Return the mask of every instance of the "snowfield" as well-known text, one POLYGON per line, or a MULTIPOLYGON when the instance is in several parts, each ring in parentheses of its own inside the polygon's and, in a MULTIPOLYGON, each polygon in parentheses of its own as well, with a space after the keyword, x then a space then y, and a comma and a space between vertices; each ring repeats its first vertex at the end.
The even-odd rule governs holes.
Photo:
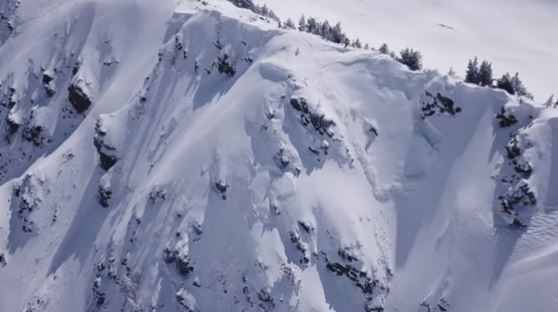
POLYGON ((474 86, 431 70, 412 72, 403 65, 377 52, 347 49, 305 33, 278 29, 275 23, 224 1, 66 0, 3 1, 0 10, 0 132, 0 311, 191 311, 318 311, 463 312, 467 311, 546 312, 558 310, 558 194, 558 109, 496 90, 474 86))
POLYGON ((477 56, 492 62, 498 77, 507 72, 519 72, 529 89, 539 101, 544 101, 552 94, 558 95, 558 88, 556 80, 558 69, 558 21, 555 17, 558 13, 558 2, 550 0, 495 0, 491 1, 475 0, 464 1, 454 0, 436 1, 375 0, 255 0, 259 4, 265 4, 273 10, 283 19, 292 18, 296 23, 302 14, 323 20, 327 19, 332 23, 341 22, 350 38, 356 37, 376 48, 386 42, 395 52, 407 47, 420 50, 423 54, 426 67, 438 69, 442 73, 447 73, 451 67, 460 75, 464 75, 467 61, 477 56))

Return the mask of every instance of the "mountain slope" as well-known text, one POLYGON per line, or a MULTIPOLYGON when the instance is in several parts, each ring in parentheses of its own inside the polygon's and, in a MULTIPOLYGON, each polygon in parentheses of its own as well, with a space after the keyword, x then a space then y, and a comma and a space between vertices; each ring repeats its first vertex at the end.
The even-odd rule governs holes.
POLYGON ((225 2, 184 1, 176 5, 127 0, 123 1, 33 1, 24 3, 12 14, 20 23, 0 47, 2 163, 0 233, 0 311, 304 311, 553 311, 558 305, 553 298, 557 284, 551 277, 556 268, 556 199, 552 191, 558 176, 554 145, 556 110, 491 89, 475 87, 431 71, 412 72, 390 59, 377 54, 334 46, 310 35, 276 29, 274 23, 225 2))

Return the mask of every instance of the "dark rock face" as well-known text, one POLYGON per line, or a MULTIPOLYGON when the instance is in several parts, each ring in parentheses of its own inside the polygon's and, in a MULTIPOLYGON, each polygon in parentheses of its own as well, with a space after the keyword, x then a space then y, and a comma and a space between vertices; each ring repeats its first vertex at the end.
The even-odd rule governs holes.
POLYGON ((520 156, 521 154, 521 149, 520 149, 518 141, 516 137, 513 137, 508 143, 505 148, 506 150, 508 159, 513 160, 520 156))
POLYGON ((308 106, 306 100, 303 98, 298 99, 296 98, 292 98, 290 101, 291 106, 296 110, 300 112, 309 113, 308 106))
POLYGON ((506 111, 504 107, 502 107, 500 111, 496 116, 496 118, 498 121, 500 127, 504 128, 512 126, 518 122, 518 121, 514 115, 506 111))
POLYGON ((507 160, 503 167, 507 169, 501 178, 501 182, 507 185, 505 191, 498 197, 501 211, 505 216, 505 220, 511 225, 515 227, 527 227, 532 214, 533 209, 537 204, 537 197, 528 180, 531 176, 534 170, 531 162, 524 157, 524 153, 533 146, 528 142, 524 142, 518 134, 514 134, 505 147, 505 156, 507 160))
POLYGON ((229 61, 229 56, 225 53, 223 57, 218 58, 217 67, 219 72, 223 74, 225 74, 230 77, 234 76, 236 73, 236 71, 229 61))
POLYGON ((108 208, 110 204, 110 200, 112 196, 112 191, 108 189, 106 189, 100 186, 98 192, 98 198, 100 205, 104 208, 108 208))
POLYGON ((308 103, 306 99, 301 97, 302 98, 291 98, 290 103, 293 108, 300 113, 300 121, 304 127, 311 124, 317 132, 321 135, 326 134, 331 137, 333 136, 332 128, 336 125, 334 121, 327 119, 325 115, 321 113, 310 110, 308 103))
MULTIPOLYGON (((390 291, 385 281, 376 278, 374 271, 365 268, 362 261, 354 251, 354 247, 341 247, 337 250, 337 254, 328 254, 324 251, 321 251, 320 261, 324 264, 326 269, 334 275, 349 282, 354 287, 360 290, 363 296, 364 302, 364 311, 371 312, 379 312, 384 311, 384 299, 390 291)), ((389 269, 386 269, 387 276, 391 276, 389 269)))
POLYGON ((338 276, 343 276, 353 282, 353 284, 361 290, 363 294, 367 294, 371 295, 376 287, 377 282, 371 278, 367 272, 359 270, 352 266, 348 264, 344 264, 335 262, 330 262, 326 260, 326 268, 338 276))
POLYGON ((74 84, 72 84, 68 89, 69 94, 69 98, 68 98, 71 104, 78 113, 82 113, 86 111, 90 106, 92 102, 91 101, 91 100, 83 90, 78 86, 74 84))
POLYGON ((526 226, 525 222, 517 218, 517 211, 524 208, 529 207, 535 206, 537 204, 537 200, 535 194, 531 189, 530 185, 524 182, 520 182, 519 184, 512 189, 508 191, 508 193, 504 195, 499 197, 501 206, 504 213, 506 213, 514 217, 512 225, 522 227, 526 226))
POLYGON ((166 200, 166 194, 165 190, 158 188, 156 188, 152 190, 149 195, 149 200, 151 204, 155 204, 158 201, 162 201, 166 200))
POLYGON ((95 130, 94 145, 96 148, 99 155, 100 165, 103 170, 107 171, 115 165, 118 160, 116 153, 116 148, 113 147, 106 144, 104 139, 107 134, 101 128, 99 123, 97 123, 95 130))
POLYGON ((290 235, 290 239, 291 243, 293 243, 298 252, 300 252, 301 257, 299 260, 300 264, 306 265, 310 263, 311 257, 310 253, 308 249, 308 245, 303 241, 302 240, 299 234, 295 232, 291 232, 290 235))
POLYGON ((6 119, 6 120, 8 127, 8 129, 9 133, 13 135, 14 134, 17 132, 20 126, 20 124, 13 120, 9 118, 6 119))
POLYGON ((5 267, 7 264, 6 255, 5 257, 4 253, 0 253, 0 267, 5 267))
POLYGON ((448 115, 453 116, 462 111, 462 108, 456 105, 454 101, 438 92, 435 96, 431 93, 429 91, 425 91, 425 97, 421 103, 421 115, 423 119, 435 115, 441 115, 445 114, 448 115))
POLYGON ((106 171, 107 171, 115 165, 117 161, 116 157, 105 154, 106 153, 99 152, 100 157, 101 167, 106 171))
POLYGON ((259 301, 259 307, 264 311, 272 311, 275 307, 276 305, 274 299, 271 295, 268 290, 264 289, 262 289, 257 293, 257 297, 259 301))
POLYGON ((46 73, 43 73, 42 80, 42 81, 44 84, 48 84, 53 80, 53 76, 52 78, 49 74, 46 73))
POLYGON ((309 234, 315 230, 313 228, 308 222, 304 221, 298 221, 298 224, 305 232, 309 234))
POLYGON ((215 181, 214 188, 215 186, 215 191, 220 195, 223 200, 226 200, 227 198, 227 191, 229 190, 230 186, 224 181, 220 180, 216 182, 215 181))
POLYGON ((436 311, 443 312, 449 311, 450 307, 450 304, 447 299, 443 298, 441 298, 436 302, 433 303, 423 302, 419 305, 424 308, 422 311, 424 310, 428 312, 432 312, 436 311))
POLYGON ((191 265, 189 255, 182 255, 179 251, 175 249, 165 248, 163 251, 163 260, 168 264, 174 264, 178 273, 185 277, 187 277, 190 273, 194 271, 194 267, 191 265))
POLYGON ((22 181, 14 187, 13 192, 14 198, 12 202, 12 209, 17 212, 17 217, 21 222, 21 228, 23 232, 30 233, 36 229, 35 222, 31 220, 32 213, 38 209, 41 202, 39 195, 38 197, 39 189, 38 191, 39 184, 38 180, 31 175, 25 175, 22 181))
POLYGON ((56 93, 56 91, 54 87, 54 78, 50 75, 46 73, 43 73, 42 79, 43 85, 45 92, 48 97, 53 97, 56 93))
POLYGON ((27 127, 23 129, 22 134, 22 138, 29 142, 31 142, 36 146, 43 146, 43 145, 47 140, 43 134, 44 130, 42 126, 30 126, 32 127, 27 127))

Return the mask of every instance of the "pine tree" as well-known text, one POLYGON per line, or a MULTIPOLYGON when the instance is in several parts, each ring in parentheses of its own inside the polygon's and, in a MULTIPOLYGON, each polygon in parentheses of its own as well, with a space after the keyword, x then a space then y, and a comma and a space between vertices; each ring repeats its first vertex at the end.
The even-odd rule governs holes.
POLYGON ((451 77, 455 77, 456 75, 456 73, 453 68, 454 67, 450 67, 449 71, 448 72, 448 76, 451 77))
POLYGON ((270 11, 268 7, 264 4, 260 9, 259 7, 259 13, 262 15, 267 16, 269 15, 269 11, 270 11))
POLYGON ((352 47, 360 49, 362 48, 362 44, 358 38, 354 40, 351 45, 352 47))
POLYGON ((328 21, 326 19, 321 25, 320 36, 324 39, 330 41, 332 41, 332 28, 328 21))
POLYGON ((292 19, 290 18, 289 18, 285 21, 284 26, 284 28, 289 29, 295 29, 296 27, 292 19))
POLYGON ((370 50, 370 47, 368 43, 366 43, 364 47, 364 50, 370 50))
POLYGON ((307 19, 306 26, 306 31, 313 34, 319 34, 319 24, 315 18, 311 17, 307 19))
POLYGON ((481 64, 478 74, 478 84, 481 86, 492 86, 493 76, 491 63, 487 61, 483 61, 481 64))
POLYGON ((519 77, 519 73, 516 73, 511 79, 511 83, 513 87, 515 94, 516 94, 520 96, 524 96, 530 98, 532 98, 532 96, 527 90, 523 83, 520 79, 519 77))
POLYGON ((344 43, 346 36, 343 31, 340 23, 337 23, 333 28, 331 31, 332 41, 336 43, 344 43))
POLYGON ((508 73, 506 73, 497 81, 496 86, 497 88, 502 89, 506 91, 510 94, 513 95, 515 94, 515 90, 513 85, 512 82, 512 78, 510 74, 508 73))
POLYGON ((306 19, 304 15, 303 14, 299 20, 299 24, 298 29, 300 31, 306 32, 307 30, 307 23, 306 19))
POLYGON ((296 27, 292 19, 288 18, 285 22, 284 27, 290 29, 295 29, 296 27))
POLYGON ((380 46, 379 51, 380 53, 385 54, 390 54, 390 51, 388 45, 385 43, 384 43, 380 46))
POLYGON ((480 74, 478 66, 478 59, 476 56, 473 60, 469 60, 466 73, 465 82, 477 84, 479 84, 479 76, 480 74))
POLYGON ((407 66, 409 69, 414 71, 422 69, 422 54, 418 51, 408 48, 406 48, 400 52, 400 57, 396 59, 401 63, 407 66))
POLYGON ((267 16, 276 21, 279 23, 281 23, 281 20, 276 14, 273 10, 269 9, 268 12, 267 16))

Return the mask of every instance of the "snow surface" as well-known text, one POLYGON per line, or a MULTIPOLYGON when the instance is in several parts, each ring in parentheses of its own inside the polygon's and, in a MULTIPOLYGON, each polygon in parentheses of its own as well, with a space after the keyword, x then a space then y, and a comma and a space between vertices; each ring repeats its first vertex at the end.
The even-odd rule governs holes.
POLYGON ((496 74, 501 75, 506 72, 519 72, 528 89, 542 102, 552 94, 558 94, 556 80, 558 69, 558 22, 558 2, 551 0, 494 0, 490 1, 476 0, 461 1, 457 0, 423 0, 419 1, 395 0, 255 0, 259 4, 265 4, 277 13, 283 19, 292 18, 296 23, 302 14, 323 20, 328 19, 330 23, 341 22, 343 27, 351 38, 356 37, 376 48, 385 42, 395 51, 410 47, 423 52, 425 65, 446 74, 451 67, 463 76, 468 60, 477 56, 492 62, 496 74))
POLYGON ((277 29, 275 23, 221 1, 182 1, 177 3, 142 0, 34 0, 21 2, 18 9, 6 11, 16 30, 4 32, 0 53, 0 289, 0 311, 490 311, 557 311, 558 198, 554 190, 558 182, 558 110, 496 90, 472 86, 433 71, 409 72, 403 65, 374 52, 346 49, 307 34, 277 29))

